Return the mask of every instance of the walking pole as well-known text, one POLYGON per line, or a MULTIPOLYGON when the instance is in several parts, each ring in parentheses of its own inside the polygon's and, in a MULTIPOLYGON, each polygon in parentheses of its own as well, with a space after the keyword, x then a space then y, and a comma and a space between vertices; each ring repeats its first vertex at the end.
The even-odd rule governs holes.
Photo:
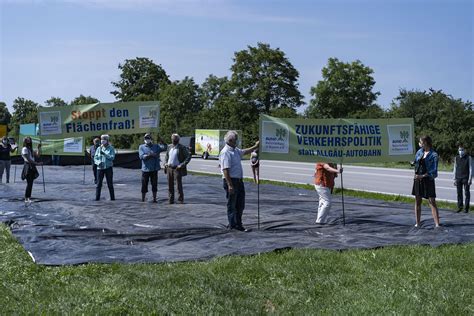
MULTIPOLYGON (((341 178, 341 187, 342 203, 343 219, 343 226, 345 226, 345 212, 344 199, 344 195, 343 178, 343 173, 340 174, 341 178)), ((341 164, 341 169, 342 167, 342 162, 341 164)))
POLYGON ((259 192, 260 180, 258 177, 257 186, 257 212, 258 226, 258 230, 260 230, 260 207, 259 192))
MULTIPOLYGON (((45 189, 45 181, 44 172, 44 168, 43 164, 41 164, 42 172, 43 186, 44 192, 46 192, 45 189)), ((40 140, 40 146, 41 144, 41 138, 40 140)), ((40 157, 41 161, 42 161, 42 160, 40 157)))
POLYGON ((85 184, 85 180, 86 164, 85 162, 86 158, 86 154, 84 151, 83 164, 83 184, 85 184))

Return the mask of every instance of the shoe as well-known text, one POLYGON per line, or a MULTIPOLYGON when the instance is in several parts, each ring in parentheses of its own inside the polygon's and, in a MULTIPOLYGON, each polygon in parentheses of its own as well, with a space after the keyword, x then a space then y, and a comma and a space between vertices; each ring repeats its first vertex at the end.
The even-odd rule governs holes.
POLYGON ((180 200, 179 199, 177 203, 180 204, 184 204, 184 201, 180 200))
POLYGON ((414 225, 415 228, 419 228, 419 225, 417 224, 414 225))
POLYGON ((457 210, 456 213, 458 213, 462 212, 462 208, 461 208, 457 210))
POLYGON ((233 229, 235 229, 242 232, 249 232, 250 230, 245 228, 242 226, 238 226, 233 229))
POLYGON ((470 211, 466 209, 465 211, 464 209, 464 213, 468 213, 470 211))
POLYGON ((175 202, 170 200, 169 203, 170 204, 174 204, 175 202))

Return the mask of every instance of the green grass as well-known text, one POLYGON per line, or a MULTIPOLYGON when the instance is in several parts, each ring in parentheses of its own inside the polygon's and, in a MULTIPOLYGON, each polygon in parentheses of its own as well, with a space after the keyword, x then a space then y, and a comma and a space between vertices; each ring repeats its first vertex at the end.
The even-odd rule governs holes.
MULTIPOLYGON (((382 162, 378 163, 351 163, 347 165, 361 166, 374 167, 388 168, 407 169, 413 169, 408 162, 382 162)), ((453 165, 454 164, 441 161, 439 161, 438 166, 438 171, 442 171, 451 172, 453 171, 453 165)))
POLYGON ((390 247, 373 250, 327 251, 323 250, 291 250, 251 256, 232 256, 219 258, 206 262, 194 262, 163 264, 90 264, 77 266, 49 267, 34 264, 18 242, 13 237, 7 227, 0 225, 0 304, 3 314, 150 314, 259 314, 271 313, 303 315, 308 314, 427 314, 470 315, 474 313, 473 299, 474 295, 472 277, 474 273, 474 243, 433 248, 428 246, 390 247))

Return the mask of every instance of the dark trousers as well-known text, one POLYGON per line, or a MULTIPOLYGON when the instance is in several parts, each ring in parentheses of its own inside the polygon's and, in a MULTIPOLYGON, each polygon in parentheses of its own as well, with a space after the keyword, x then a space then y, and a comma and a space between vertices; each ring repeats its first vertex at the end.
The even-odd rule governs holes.
POLYGON ((178 192, 178 201, 183 202, 184 200, 184 195, 182 183, 182 175, 180 170, 176 168, 172 168, 168 167, 167 169, 167 173, 169 192, 169 200, 170 202, 174 202, 175 194, 175 190, 174 186, 176 181, 178 192))
POLYGON ((95 164, 93 164, 92 167, 94 178, 94 184, 97 184, 97 165, 95 164))
POLYGON ((157 192, 158 172, 159 171, 152 171, 150 172, 142 172, 142 185, 141 192, 143 193, 147 193, 148 191, 148 184, 151 179, 151 182, 152 192, 156 193, 157 192))
POLYGON ((233 189, 234 187, 234 193, 229 195, 227 182, 223 178, 223 187, 226 192, 227 204, 227 213, 229 225, 229 228, 237 228, 242 227, 242 217, 243 211, 245 207, 245 189, 244 184, 242 179, 235 178, 231 178, 233 189))
POLYGON ((110 168, 104 169, 98 169, 98 181, 96 189, 96 200, 100 200, 102 185, 104 177, 105 175, 111 199, 111 200, 115 200, 114 190, 113 183, 113 169, 111 166, 110 168))
POLYGON ((456 181, 457 193, 457 202, 458 210, 462 210, 464 206, 465 207, 465 211, 469 213, 470 197, 470 186, 468 183, 468 179, 457 179, 456 181), (463 190, 464 188, 465 202, 463 206, 463 203, 463 190))
POLYGON ((26 187, 25 194, 25 198, 30 198, 32 193, 32 189, 34 180, 34 174, 31 172, 26 175, 27 186, 26 187))
POLYGON ((52 155, 52 165, 59 166, 60 164, 60 156, 58 155, 52 155))

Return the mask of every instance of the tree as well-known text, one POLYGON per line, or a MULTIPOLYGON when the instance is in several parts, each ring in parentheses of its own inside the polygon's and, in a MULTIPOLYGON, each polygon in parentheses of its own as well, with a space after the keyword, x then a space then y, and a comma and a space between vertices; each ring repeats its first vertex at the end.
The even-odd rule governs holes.
POLYGON ((211 74, 205 80, 202 84, 200 88, 200 95, 199 99, 203 109, 209 109, 214 107, 216 103, 217 103, 223 98, 227 97, 230 93, 229 89, 224 86, 229 84, 229 79, 226 77, 218 77, 211 74))
POLYGON ((163 85, 167 84, 170 82, 164 69, 160 65, 156 65, 153 61, 147 58, 142 58, 138 57, 134 59, 127 59, 124 64, 119 64, 118 68, 121 69, 120 80, 116 82, 112 82, 112 85, 118 89, 111 92, 115 97, 116 99, 124 102, 137 100, 137 98, 141 98, 143 100, 144 96, 152 96, 157 94, 163 85))
POLYGON ((172 133, 178 133, 182 135, 193 134, 195 125, 194 123, 201 108, 198 97, 199 97, 199 87, 192 78, 186 77, 182 80, 173 82, 164 86, 160 94, 160 134, 164 137, 171 136, 172 133))
POLYGON ((394 100, 388 115, 392 117, 410 117, 414 119, 415 125, 415 134, 417 138, 423 135, 428 135, 432 137, 434 146, 441 158, 446 161, 450 161, 457 151, 457 142, 463 142, 469 151, 473 153, 474 135, 474 115, 473 104, 469 101, 465 102, 460 99, 456 99, 440 90, 429 89, 429 91, 422 91, 401 89, 399 95, 394 100))
POLYGON ((6 103, 2 102, 0 102, 0 125, 7 125, 10 123, 11 119, 11 115, 7 107, 6 103))
POLYGON ((58 106, 67 106, 68 104, 62 99, 58 97, 51 97, 51 98, 45 101, 45 105, 49 107, 58 106))
POLYGON ((91 96, 85 96, 81 94, 79 97, 77 97, 70 102, 70 105, 85 105, 98 103, 101 102, 97 99, 91 96))
POLYGON ((272 49, 268 44, 258 43, 257 47, 248 46, 248 50, 243 50, 235 53, 234 58, 234 63, 231 68, 232 72, 231 85, 235 94, 240 102, 248 104, 256 108, 259 113, 268 113, 272 110, 284 106, 291 108, 296 108, 303 104, 303 97, 298 89, 298 82, 299 74, 287 58, 284 52, 279 49, 272 49))
POLYGON ((243 139, 244 145, 250 144, 256 140, 258 133, 258 126, 256 123, 258 119, 258 112, 257 108, 247 102, 241 102, 233 92, 234 87, 227 77, 220 78, 210 75, 201 85, 199 98, 202 105, 202 108, 195 121, 195 128, 212 129, 231 129, 243 131, 243 139))
POLYGON ((310 93, 314 98, 310 100, 310 104, 305 113, 308 118, 343 118, 350 117, 357 113, 362 113, 374 106, 374 103, 380 93, 372 91, 375 84, 375 80, 372 76, 373 72, 371 68, 365 66, 358 60, 351 63, 345 63, 340 61, 336 58, 329 58, 327 66, 322 69, 322 74, 323 80, 319 81, 316 86, 311 88, 310 93))
POLYGON ((14 112, 10 124, 10 129, 14 135, 19 134, 19 125, 22 124, 34 123, 38 123, 37 112, 38 114, 38 109, 39 105, 33 101, 19 97, 14 100, 13 105, 14 112))

